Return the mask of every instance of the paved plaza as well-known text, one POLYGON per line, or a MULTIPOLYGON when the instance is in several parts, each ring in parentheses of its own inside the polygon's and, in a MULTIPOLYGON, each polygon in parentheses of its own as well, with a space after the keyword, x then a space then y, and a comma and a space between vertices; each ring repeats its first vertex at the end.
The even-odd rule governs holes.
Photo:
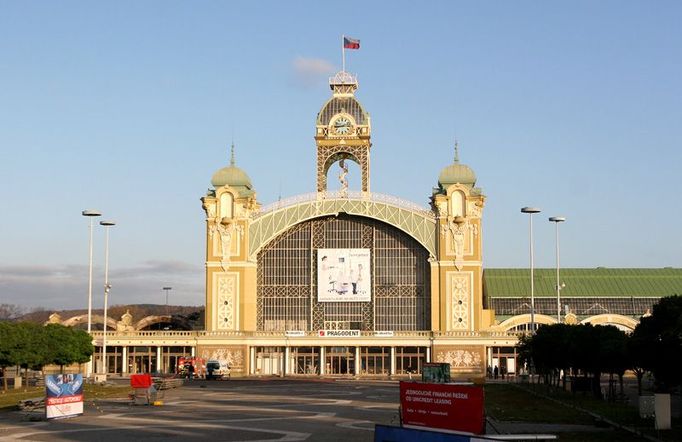
POLYGON ((132 406, 125 400, 87 401, 84 416, 64 420, 31 422, 31 414, 15 412, 0 415, 0 440, 63 441, 166 440, 265 441, 372 441, 375 423, 398 424, 398 383, 321 380, 252 380, 194 381, 183 387, 165 392, 162 406, 132 406))
MULTIPOLYGON (((28 412, 14 411, 0 414, 0 441, 43 441, 194 440, 241 441, 373 441, 375 424, 398 425, 399 385, 397 381, 336 379, 285 379, 268 377, 212 381, 194 380, 181 387, 163 392, 162 406, 134 405, 127 399, 106 399, 94 401, 90 398, 86 398, 84 415, 69 419, 45 421, 44 409, 28 412)), ((503 422, 488 418, 487 432, 489 436, 500 433, 551 434, 593 432, 607 432, 615 435, 610 428, 585 425, 503 422)), ((640 440, 634 436, 621 433, 619 437, 632 437, 627 440, 640 440)), ((128 383, 127 378, 117 382, 128 383)))

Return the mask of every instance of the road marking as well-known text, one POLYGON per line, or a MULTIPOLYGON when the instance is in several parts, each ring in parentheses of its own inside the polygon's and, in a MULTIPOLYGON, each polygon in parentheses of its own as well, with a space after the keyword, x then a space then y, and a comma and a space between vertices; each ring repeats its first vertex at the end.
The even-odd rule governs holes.
POLYGON ((336 426, 339 427, 352 429, 368 431, 372 431, 372 433, 375 429, 373 428, 374 422, 363 420, 359 421, 354 421, 337 423, 336 426), (373 427, 369 427, 357 426, 361 424, 369 424, 373 427))
MULTIPOLYGON (((186 432, 181 432, 168 427, 168 424, 160 423, 156 419, 153 424, 147 423, 143 425, 126 425, 109 428, 85 428, 58 430, 53 428, 48 431, 37 431, 15 434, 8 436, 0 437, 0 440, 6 440, 8 441, 34 437, 40 435, 49 435, 53 438, 58 434, 69 434, 95 432, 102 432, 128 430, 134 430, 138 429, 147 431, 152 428, 161 430, 168 433, 183 433, 190 434, 186 432)), ((238 430, 249 432, 256 432, 281 435, 280 439, 267 439, 267 441, 280 441, 284 442, 303 441, 310 437, 311 433, 304 433, 280 430, 258 429, 240 426, 222 424, 223 420, 200 422, 175 422, 175 426, 183 428, 194 428, 215 429, 238 430)), ((252 439, 246 439, 250 442, 256 442, 252 439)), ((190 433, 195 437, 197 433, 190 433)), ((147 419, 141 419, 145 421, 151 421, 147 419)))

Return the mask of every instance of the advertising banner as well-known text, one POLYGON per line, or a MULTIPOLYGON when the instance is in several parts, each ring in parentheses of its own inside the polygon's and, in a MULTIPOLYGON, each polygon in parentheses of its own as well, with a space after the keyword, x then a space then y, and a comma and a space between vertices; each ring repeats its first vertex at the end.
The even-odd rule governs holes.
POLYGON ((451 383, 450 363, 424 363, 422 366, 422 382, 437 383, 451 383))
POLYGON ((60 374, 56 375, 45 375, 46 395, 46 418, 48 419, 69 417, 83 414, 83 379, 81 374, 60 374))
POLYGON ((318 249, 317 253, 318 275, 318 302, 371 302, 370 256, 370 249, 318 249))
POLYGON ((482 386, 409 382, 400 382, 401 413, 403 425, 427 428, 466 432, 474 434, 484 434, 485 430, 484 398, 482 386))

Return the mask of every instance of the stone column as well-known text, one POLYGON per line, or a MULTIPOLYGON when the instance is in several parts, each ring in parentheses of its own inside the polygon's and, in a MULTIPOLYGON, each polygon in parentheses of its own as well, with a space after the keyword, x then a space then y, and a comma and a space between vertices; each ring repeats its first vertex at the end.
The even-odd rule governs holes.
POLYGON ((360 361, 361 354, 360 350, 360 346, 356 346, 355 349, 355 361, 354 372, 355 376, 356 376, 360 375, 361 359, 360 361))
POLYGON ((129 369, 128 360, 128 348, 126 345, 122 345, 122 362, 121 373, 124 374, 128 374, 128 367, 129 369))
POLYGON ((397 370, 396 357, 396 349, 394 346, 390 347, 390 375, 393 376, 395 375, 397 370))
POLYGON ((157 373, 161 373, 162 367, 162 348, 161 346, 157 346, 156 351, 156 371, 157 373))
POLYGON ((321 345, 320 350, 320 374, 321 376, 325 375, 325 368, 326 360, 325 347, 321 345))
POLYGON ((291 374, 290 353, 290 347, 286 345, 285 349, 284 360, 284 375, 287 376, 285 375, 291 374))

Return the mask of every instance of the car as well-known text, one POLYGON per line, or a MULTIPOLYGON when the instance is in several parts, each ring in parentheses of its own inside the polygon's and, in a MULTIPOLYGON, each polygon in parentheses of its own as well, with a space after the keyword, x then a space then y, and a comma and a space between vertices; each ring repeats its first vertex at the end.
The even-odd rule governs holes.
POLYGON ((222 362, 218 360, 209 360, 206 364, 206 380, 218 380, 230 377, 230 367, 226 362, 222 362))

